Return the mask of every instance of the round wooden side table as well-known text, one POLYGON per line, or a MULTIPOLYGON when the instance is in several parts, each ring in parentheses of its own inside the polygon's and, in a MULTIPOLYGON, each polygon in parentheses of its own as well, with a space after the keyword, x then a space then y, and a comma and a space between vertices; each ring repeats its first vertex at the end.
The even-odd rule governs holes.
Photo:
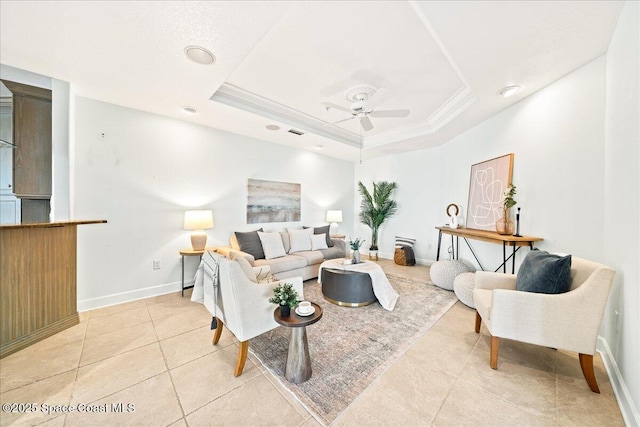
POLYGON ((280 310, 278 306, 274 311, 274 318, 277 323, 283 326, 291 328, 291 333, 287 358, 285 372, 285 378, 292 383, 299 384, 308 380, 312 374, 311 362, 306 331, 306 326, 313 324, 320 320, 323 314, 323 310, 318 304, 311 302, 316 311, 310 316, 301 316, 295 313, 292 309, 289 317, 281 317, 280 310))

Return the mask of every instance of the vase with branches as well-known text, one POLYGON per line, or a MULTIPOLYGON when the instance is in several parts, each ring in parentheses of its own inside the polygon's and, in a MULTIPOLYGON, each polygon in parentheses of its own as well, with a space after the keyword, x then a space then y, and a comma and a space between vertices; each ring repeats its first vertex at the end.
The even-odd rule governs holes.
POLYGON ((396 182, 379 181, 381 182, 373 182, 373 191, 371 194, 362 182, 358 182, 358 188, 362 198, 359 217, 361 223, 366 225, 372 230, 372 235, 370 251, 378 251, 378 236, 380 226, 397 212, 398 207, 396 201, 391 198, 393 192, 397 187, 396 182))
POLYGON ((513 184, 509 184, 509 185, 503 196, 503 213, 502 218, 499 219, 496 224, 496 230, 498 234, 507 235, 513 234, 515 229, 513 221, 510 218, 510 213, 509 209, 517 204, 514 198, 516 192, 516 188, 513 184))
POLYGON ((350 248, 351 248, 353 252, 353 256, 352 263, 356 264, 360 263, 360 247, 364 244, 364 240, 359 239, 361 238, 357 238, 354 240, 350 240, 349 242, 350 248))

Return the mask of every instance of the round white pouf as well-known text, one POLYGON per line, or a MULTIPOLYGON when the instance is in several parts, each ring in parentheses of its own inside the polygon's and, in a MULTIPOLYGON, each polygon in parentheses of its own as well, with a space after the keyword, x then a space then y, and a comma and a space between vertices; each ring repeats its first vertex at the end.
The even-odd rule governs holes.
POLYGON ((442 288, 448 290, 454 290, 454 280, 459 274, 470 271, 469 267, 461 261, 457 260, 443 260, 434 262, 430 268, 430 276, 433 283, 442 288))
POLYGON ((475 308, 473 296, 473 290, 475 286, 475 273, 470 272, 460 274, 455 278, 454 283, 454 292, 460 301, 464 304, 471 308, 475 308))

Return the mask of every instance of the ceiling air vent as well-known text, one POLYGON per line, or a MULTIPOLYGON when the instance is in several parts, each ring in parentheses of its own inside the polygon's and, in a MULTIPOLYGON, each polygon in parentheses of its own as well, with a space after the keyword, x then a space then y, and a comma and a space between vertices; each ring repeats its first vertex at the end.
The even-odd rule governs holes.
POLYGON ((296 129, 289 129, 288 132, 293 134, 301 136, 301 135, 305 135, 304 134, 303 132, 296 129))

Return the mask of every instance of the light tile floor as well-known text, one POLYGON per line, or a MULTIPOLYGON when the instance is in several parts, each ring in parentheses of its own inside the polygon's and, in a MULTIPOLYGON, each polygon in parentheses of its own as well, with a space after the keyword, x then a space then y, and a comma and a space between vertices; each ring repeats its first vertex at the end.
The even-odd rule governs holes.
MULTIPOLYGON (((85 426, 131 425, 136 426, 276 425, 297 426, 317 426, 315 419, 251 355, 242 375, 236 379, 233 375, 238 343, 226 330, 218 346, 211 346, 210 316, 204 307, 177 293, 81 313, 81 324, 0 360, 0 402, 36 404, 38 412, 0 413, 0 425, 85 426), (50 414, 42 412, 42 404, 57 405, 50 414), (112 411, 111 405, 123 404, 121 413, 112 411), (70 405, 77 410, 71 413, 62 412, 70 405)), ((474 333, 474 311, 458 302, 384 374, 367 389, 335 422, 336 426, 555 426, 620 426, 624 423, 600 357, 595 358, 596 374, 602 393, 598 395, 589 390, 582 376, 576 355, 541 347, 503 340, 497 371, 489 369, 489 339, 485 329, 479 335, 474 333)), ((380 260, 387 273, 422 279, 428 278, 428 266, 401 267, 388 260, 380 260)), ((304 286, 313 286, 316 281, 309 281, 304 286)))

